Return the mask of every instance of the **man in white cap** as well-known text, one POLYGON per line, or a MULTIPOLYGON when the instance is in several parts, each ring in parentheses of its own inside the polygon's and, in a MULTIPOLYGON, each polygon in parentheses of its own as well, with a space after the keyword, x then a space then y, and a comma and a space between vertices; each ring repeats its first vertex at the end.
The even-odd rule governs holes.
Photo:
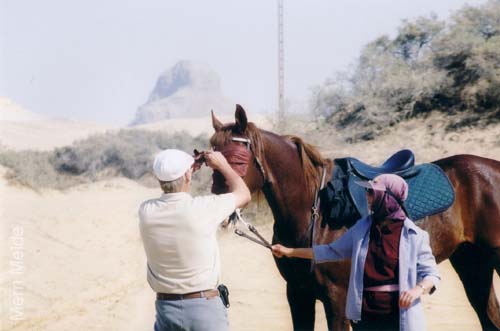
POLYGON ((229 329, 226 309, 221 300, 217 287, 220 281, 220 259, 216 236, 217 228, 234 210, 247 204, 250 200, 250 193, 245 183, 231 167, 221 153, 209 151, 204 154, 207 165, 223 174, 231 193, 193 197, 189 194, 194 160, 190 155, 180 150, 169 149, 161 152, 155 157, 153 169, 163 193, 160 197, 143 202, 139 208, 140 230, 147 258, 147 279, 151 287, 157 294, 155 331, 178 330, 209 330, 225 331, 229 329))

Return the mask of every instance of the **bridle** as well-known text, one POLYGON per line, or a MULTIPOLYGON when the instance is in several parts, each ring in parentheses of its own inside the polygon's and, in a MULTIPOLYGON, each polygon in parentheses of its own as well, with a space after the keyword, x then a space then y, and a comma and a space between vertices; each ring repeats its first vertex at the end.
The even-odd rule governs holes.
MULTIPOLYGON (((230 215, 229 219, 229 223, 233 223, 235 225, 239 220, 251 233, 255 234, 252 236, 236 228, 233 232, 237 235, 243 237, 256 243, 266 248, 271 250, 272 246, 258 231, 253 225, 249 223, 244 220, 241 214, 241 210, 238 208, 230 215)), ((242 137, 231 137, 231 142, 236 142, 243 143, 248 151, 252 154, 259 170, 263 178, 264 186, 269 182, 263 165, 261 161, 253 149, 251 139, 242 137)))
MULTIPOLYGON (((308 233, 310 237, 311 248, 315 234, 316 223, 320 216, 320 209, 319 211, 320 199, 319 192, 324 187, 326 176, 326 166, 322 165, 322 175, 319 188, 315 192, 313 205, 311 208, 311 216, 308 228, 308 233)), ((244 221, 239 210, 236 210, 230 217, 230 222, 236 223, 239 220, 258 238, 254 238, 243 232, 237 229, 236 228, 235 233, 265 247, 270 249, 271 245, 260 235, 254 226, 244 221)), ((269 182, 263 164, 253 149, 251 139, 244 137, 231 137, 231 141, 236 142, 243 143, 246 147, 253 155, 256 163, 264 181, 264 186, 269 182)), ((313 263, 311 267, 312 270, 313 263)))

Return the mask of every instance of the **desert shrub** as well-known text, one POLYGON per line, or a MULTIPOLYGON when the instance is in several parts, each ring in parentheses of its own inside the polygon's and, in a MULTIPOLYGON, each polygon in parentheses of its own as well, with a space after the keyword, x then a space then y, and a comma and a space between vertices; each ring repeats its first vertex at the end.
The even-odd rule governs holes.
POLYGON ((0 164, 10 169, 6 175, 8 180, 14 183, 30 187, 36 190, 46 187, 59 188, 74 185, 83 181, 81 178, 65 176, 58 173, 51 162, 51 152, 43 151, 13 151, 8 150, 0 152, 0 164))
POLYGON ((378 38, 364 47, 352 70, 330 79, 314 89, 311 98, 310 109, 315 117, 319 117, 339 129, 349 128, 357 137, 374 137, 366 132, 381 133, 384 128, 413 117, 424 116, 434 111, 442 112, 454 117, 451 129, 462 126, 489 124, 500 120, 500 0, 491 0, 481 6, 475 7, 466 6, 460 10, 447 22, 440 21, 435 16, 423 17, 410 21, 403 21, 395 37, 383 36, 378 38))
MULTIPOLYGON (((141 130, 122 130, 115 132, 109 132, 92 136, 86 139, 77 141, 71 145, 45 152, 33 151, 14 151, 4 150, 0 152, 0 164, 10 168, 8 175, 10 180, 34 188, 66 188, 77 184, 115 176, 121 176, 135 180, 141 180, 145 177, 151 177, 152 164, 154 155, 162 149, 175 148, 190 152, 195 148, 202 149, 208 147, 208 137, 202 135, 194 137, 182 132, 172 134, 141 130)), ((150 184, 156 184, 154 180, 143 181, 150 184)))

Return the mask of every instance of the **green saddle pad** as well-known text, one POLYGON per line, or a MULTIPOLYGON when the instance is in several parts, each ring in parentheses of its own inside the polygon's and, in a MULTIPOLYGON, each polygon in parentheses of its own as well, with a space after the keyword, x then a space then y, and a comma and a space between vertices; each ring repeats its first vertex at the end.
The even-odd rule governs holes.
POLYGON ((413 177, 405 178, 409 186, 409 194, 405 204, 407 210, 410 218, 414 221, 419 220, 427 216, 433 215, 444 211, 452 205, 455 199, 455 193, 449 179, 441 168, 434 164, 430 163, 416 166, 418 175, 413 177))

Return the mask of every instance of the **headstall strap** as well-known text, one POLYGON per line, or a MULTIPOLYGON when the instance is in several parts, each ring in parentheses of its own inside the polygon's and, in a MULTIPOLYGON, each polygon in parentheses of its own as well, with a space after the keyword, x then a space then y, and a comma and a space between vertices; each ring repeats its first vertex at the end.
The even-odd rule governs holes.
MULTIPOLYGON (((320 186, 316 191, 313 205, 311 209, 311 218, 308 232, 311 233, 310 244, 311 248, 313 245, 313 241, 315 236, 316 230, 315 222, 318 220, 320 216, 319 211, 319 207, 320 201, 319 192, 324 187, 326 176, 326 166, 322 166, 322 176, 320 184, 320 186)), ((311 271, 312 273, 314 265, 314 262, 311 262, 310 272, 311 271)))
POLYGON ((241 142, 245 144, 248 149, 250 149, 251 144, 251 140, 247 138, 237 137, 232 137, 231 140, 237 142, 241 142))
POLYGON ((312 208, 311 220, 314 222, 319 216, 319 202, 320 204, 319 192, 322 188, 323 189, 326 176, 326 168, 324 165, 322 168, 322 176, 319 189, 316 190, 315 195, 314 202, 312 208))

